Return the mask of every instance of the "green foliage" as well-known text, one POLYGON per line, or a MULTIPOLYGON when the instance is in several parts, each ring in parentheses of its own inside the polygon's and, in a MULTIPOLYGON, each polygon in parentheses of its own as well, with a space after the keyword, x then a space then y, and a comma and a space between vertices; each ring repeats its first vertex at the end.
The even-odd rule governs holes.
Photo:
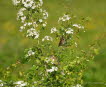
MULTIPOLYGON (((88 63, 88 61, 90 61, 93 59, 94 55, 94 54, 98 54, 98 49, 92 46, 89 48, 87 52, 82 50, 77 47, 78 45, 74 44, 78 41, 79 36, 78 34, 80 30, 79 28, 76 28, 72 26, 74 23, 75 22, 82 24, 82 19, 78 20, 72 16, 70 16, 74 18, 73 19, 68 21, 63 22, 63 20, 60 24, 60 26, 61 27, 57 28, 58 30, 57 34, 56 32, 54 38, 56 39, 56 43, 55 41, 51 42, 47 41, 42 42, 42 41, 41 37, 38 41, 40 42, 35 44, 36 46, 33 47, 25 50, 25 54, 19 62, 15 64, 13 64, 6 70, 4 75, 1 74, 3 79, 7 80, 5 82, 7 87, 11 87, 15 85, 14 84, 12 80, 12 76, 14 76, 10 73, 13 73, 14 68, 16 68, 22 64, 23 66, 24 64, 28 65, 28 63, 32 63, 31 64, 25 71, 23 69, 22 73, 20 69, 19 73, 19 77, 20 75, 23 79, 22 80, 28 83, 27 86, 30 87, 34 86, 35 87, 70 87, 70 86, 74 87, 74 85, 79 84, 83 84, 83 80, 82 77, 88 63), (66 31, 70 27, 74 30, 74 34, 67 34, 66 31), (60 41, 63 40, 63 42, 60 41)), ((39 19, 38 15, 34 16, 32 16, 34 19, 35 17, 39 19)), ((41 28, 42 31, 43 29, 43 27, 39 27, 41 28)), ((64 15, 68 15, 70 14, 66 14, 64 15)), ((33 37, 32 37, 33 39, 35 38, 33 37)), ((25 15, 27 14, 26 12, 25 15)))

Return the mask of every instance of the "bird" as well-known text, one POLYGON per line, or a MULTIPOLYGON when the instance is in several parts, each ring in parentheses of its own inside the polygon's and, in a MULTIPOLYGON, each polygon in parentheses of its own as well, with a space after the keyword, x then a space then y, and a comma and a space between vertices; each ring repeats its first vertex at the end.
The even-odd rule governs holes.
POLYGON ((63 46, 66 42, 65 38, 62 36, 60 39, 60 41, 58 46, 63 46))

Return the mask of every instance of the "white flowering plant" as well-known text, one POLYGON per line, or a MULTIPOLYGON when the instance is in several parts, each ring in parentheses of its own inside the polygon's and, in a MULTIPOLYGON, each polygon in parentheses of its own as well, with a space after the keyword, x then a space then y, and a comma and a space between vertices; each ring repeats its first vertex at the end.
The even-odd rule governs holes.
POLYGON ((76 16, 70 14, 69 12, 64 14, 63 16, 59 18, 58 22, 58 26, 53 27, 50 29, 48 29, 47 24, 48 13, 47 11, 43 9, 42 4, 43 6, 43 1, 41 0, 13 0, 13 3, 19 11, 18 10, 17 17, 17 21, 18 19, 21 24, 20 29, 20 31, 24 33, 25 37, 32 39, 35 43, 33 47, 30 48, 25 50, 25 53, 23 57, 14 64, 13 64, 5 69, 6 70, 2 69, 0 71, 0 75, 2 78, 2 80, 0 80, 0 87, 83 87, 83 76, 85 71, 87 67, 88 62, 92 60, 97 52, 97 49, 95 48, 96 44, 91 45, 89 46, 89 50, 85 51, 80 48, 79 47, 79 35, 80 31, 85 32, 85 29, 84 24, 86 20, 81 18, 77 18, 76 16), (45 33, 43 32, 47 31, 50 33, 45 33), (17 73, 18 74, 14 75, 14 72, 17 73), (16 78, 14 80, 13 76, 14 77, 16 78), (17 71, 15 72, 15 70, 19 70, 17 71))

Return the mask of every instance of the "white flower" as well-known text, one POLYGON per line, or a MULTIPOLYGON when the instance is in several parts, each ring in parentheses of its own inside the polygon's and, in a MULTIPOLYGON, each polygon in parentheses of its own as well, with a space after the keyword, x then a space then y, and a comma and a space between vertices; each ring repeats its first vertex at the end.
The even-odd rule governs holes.
POLYGON ((43 41, 48 40, 49 41, 53 41, 53 38, 49 36, 45 36, 42 40, 43 41))
POLYGON ((80 28, 84 29, 84 26, 82 26, 79 24, 73 24, 74 27, 80 28))
POLYGON ((22 0, 22 2, 26 8, 32 7, 32 6, 34 2, 33 0, 22 0))
POLYGON ((13 4, 17 6, 21 1, 19 0, 12 0, 13 4))
POLYGON ((42 6, 43 4, 43 0, 38 0, 40 1, 39 6, 42 6))
POLYGON ((20 28, 20 32, 22 32, 25 28, 26 27, 22 26, 20 28))
POLYGON ((28 26, 32 25, 32 23, 30 22, 26 24, 28 24, 28 26))
POLYGON ((27 23, 23 23, 25 24, 22 26, 26 27, 27 25, 27 23))
POLYGON ((3 87, 5 85, 2 83, 0 83, 0 87, 3 87))
POLYGON ((42 24, 44 28, 45 26, 46 28, 47 23, 48 22, 46 22, 42 24))
POLYGON ((22 17, 21 18, 23 24, 26 19, 26 16, 22 17))
POLYGON ((50 73, 58 70, 58 68, 54 66, 53 65, 51 69, 47 69, 47 72, 51 72, 50 73))
POLYGON ((36 7, 37 6, 33 4, 32 9, 35 9, 36 7))
POLYGON ((25 12, 26 8, 21 8, 18 12, 19 17, 20 16, 21 16, 25 15, 23 13, 24 10, 25 12))
POLYGON ((63 17, 63 21, 69 20, 71 17, 68 16, 70 15, 64 15, 63 17))
POLYGON ((27 31, 27 37, 34 37, 34 39, 37 39, 39 37, 39 33, 33 28, 29 29, 27 31))
POLYGON ((67 21, 71 19, 72 18, 68 15, 64 14, 64 16, 60 18, 59 17, 59 21, 67 21))
POLYGON ((17 85, 14 87, 22 87, 27 86, 27 82, 22 81, 18 81, 13 84, 17 85))
POLYGON ((42 23, 44 21, 41 19, 39 19, 39 22, 42 23))
POLYGON ((73 34, 73 29, 69 28, 66 30, 67 35, 68 34, 73 34))
POLYGON ((18 18, 24 16, 24 13, 23 13, 26 9, 27 8, 22 8, 18 11, 17 15, 17 19, 20 19, 18 18))
POLYGON ((48 13, 45 9, 43 12, 43 18, 46 19, 48 18, 48 13))
POLYGON ((75 87, 83 87, 79 84, 75 85, 77 86, 72 86, 75 87))
POLYGON ((57 32, 57 30, 54 26, 52 29, 51 27, 51 33, 53 33, 57 32))
POLYGON ((4 85, 3 81, 1 79, 0 81, 0 87, 3 87, 4 85))
POLYGON ((27 54, 27 57, 32 56, 36 53, 31 50, 29 50, 27 54))

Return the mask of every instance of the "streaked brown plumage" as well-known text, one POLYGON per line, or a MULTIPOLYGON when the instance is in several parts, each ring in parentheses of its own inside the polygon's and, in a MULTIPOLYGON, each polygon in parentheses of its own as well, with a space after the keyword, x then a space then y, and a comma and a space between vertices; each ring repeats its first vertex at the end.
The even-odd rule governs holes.
POLYGON ((57 46, 63 46, 64 45, 66 41, 64 37, 62 36, 60 39, 59 45, 57 46))

